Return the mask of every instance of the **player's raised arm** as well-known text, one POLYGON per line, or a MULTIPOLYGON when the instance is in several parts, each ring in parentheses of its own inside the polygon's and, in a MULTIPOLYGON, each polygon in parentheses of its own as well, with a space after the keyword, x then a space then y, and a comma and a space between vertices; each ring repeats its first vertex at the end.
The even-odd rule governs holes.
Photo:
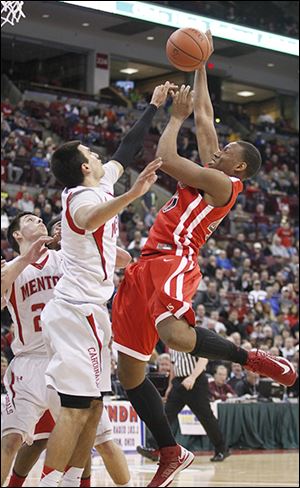
MULTIPOLYGON (((201 68, 195 71, 194 86, 194 112, 196 131, 196 135, 199 153, 202 163, 210 162, 215 152, 219 149, 217 134, 214 125, 214 112, 209 93, 207 81, 205 62, 201 68)), ((213 42, 211 32, 207 30, 206 35, 210 41, 211 49, 211 55, 213 51, 213 42)))
POLYGON ((140 174, 130 190, 122 195, 104 203, 99 203, 92 205, 79 207, 77 211, 75 211, 74 216, 75 223, 79 228, 90 231, 97 229, 122 211, 127 205, 147 192, 151 186, 157 179, 156 171, 161 167, 162 162, 160 158, 158 158, 147 165, 141 174, 140 174))
POLYGON ((157 155, 163 158, 162 170, 179 181, 189 186, 202 190, 214 198, 214 205, 221 206, 227 203, 231 195, 232 185, 229 177, 222 172, 213 169, 203 168, 191 161, 178 155, 177 150, 177 136, 183 122, 191 113, 193 109, 193 92, 190 91, 190 87, 182 85, 179 91, 174 95, 173 102, 173 106, 171 118, 160 139, 157 151, 157 155))
POLYGON ((119 147, 110 160, 118 163, 120 170, 120 177, 125 167, 133 164, 134 158, 142 147, 144 138, 150 127, 154 116, 160 106, 164 105, 170 89, 176 87, 168 81, 165 84, 157 86, 154 90, 150 103, 138 121, 133 126, 122 140, 119 147))
POLYGON ((10 288, 16 279, 29 264, 34 263, 40 259, 47 250, 44 244, 49 244, 55 240, 51 237, 46 236, 42 236, 33 243, 31 245, 28 250, 25 254, 18 257, 11 262, 7 263, 3 260, 1 263, 1 296, 3 296, 10 288))

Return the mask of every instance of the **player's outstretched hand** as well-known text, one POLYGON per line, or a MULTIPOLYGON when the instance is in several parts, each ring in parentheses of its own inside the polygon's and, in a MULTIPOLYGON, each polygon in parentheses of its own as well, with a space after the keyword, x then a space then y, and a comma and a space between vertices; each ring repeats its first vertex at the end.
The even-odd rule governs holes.
POLYGON ((34 263, 40 259, 47 250, 46 246, 44 245, 52 243, 54 239, 51 237, 47 236, 43 236, 38 239, 32 244, 27 252, 24 256, 25 259, 29 264, 34 263))
POLYGON ((152 98, 150 103, 156 105, 157 108, 165 104, 169 91, 178 88, 178 86, 168 81, 161 85, 156 86, 153 93, 152 98))
POLYGON ((145 194, 149 189, 153 185, 157 179, 156 171, 160 168, 162 164, 162 159, 158 158, 153 161, 149 163, 138 177, 129 192, 133 198, 137 198, 145 194))
POLYGON ((210 30, 207 30, 205 33, 208 40, 209 40, 210 46, 210 53, 208 59, 211 56, 214 51, 213 39, 212 34, 210 30))
POLYGON ((201 69, 205 68, 206 63, 214 51, 213 39, 212 34, 210 30, 207 30, 205 33, 210 45, 210 49, 209 53, 207 57, 200 65, 197 69, 201 69))
POLYGON ((172 113, 172 117, 183 121, 190 116, 193 111, 194 106, 193 99, 194 93, 189 85, 181 85, 180 90, 175 93, 172 91, 173 102, 172 113))

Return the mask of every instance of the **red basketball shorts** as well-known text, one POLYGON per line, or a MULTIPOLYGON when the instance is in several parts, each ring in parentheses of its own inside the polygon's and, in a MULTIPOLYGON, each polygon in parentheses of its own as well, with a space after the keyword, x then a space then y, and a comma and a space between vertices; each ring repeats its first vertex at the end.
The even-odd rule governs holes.
POLYGON ((115 349, 143 361, 149 360, 159 338, 156 327, 159 322, 172 315, 178 319, 184 317, 190 325, 195 325, 195 316, 191 305, 191 301, 198 287, 201 276, 198 264, 183 257, 168 255, 164 255, 152 259, 144 258, 126 268, 125 276, 114 298, 112 313, 112 323, 115 349))

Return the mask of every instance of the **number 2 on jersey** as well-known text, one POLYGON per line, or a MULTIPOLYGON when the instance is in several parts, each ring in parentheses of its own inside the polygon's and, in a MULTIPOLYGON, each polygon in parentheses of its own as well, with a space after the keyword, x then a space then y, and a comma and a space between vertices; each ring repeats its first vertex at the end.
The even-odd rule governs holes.
MULTIPOLYGON (((35 332, 39 332, 43 330, 42 329, 40 326, 40 314, 38 315, 36 315, 33 319, 34 328, 35 332)), ((32 305, 31 310, 33 312, 37 311, 38 310, 41 312, 45 306, 45 304, 43 303, 40 303, 32 305)))

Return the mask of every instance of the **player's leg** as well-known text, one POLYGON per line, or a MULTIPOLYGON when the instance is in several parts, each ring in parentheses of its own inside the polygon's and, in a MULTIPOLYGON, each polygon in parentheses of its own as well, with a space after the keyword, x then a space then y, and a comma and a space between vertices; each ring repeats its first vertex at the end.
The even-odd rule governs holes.
POLYGON ((130 401, 139 416, 145 423, 153 435, 160 449, 161 448, 173 446, 178 446, 170 428, 164 409, 163 403, 160 395, 158 391, 149 379, 145 377, 146 362, 127 355, 119 351, 118 354, 118 374, 120 382, 125 390, 130 401))
POLYGON ((41 439, 37 440, 30 446, 26 444, 22 445, 17 454, 13 468, 13 471, 9 482, 8 487, 21 487, 25 481, 28 474, 31 470, 38 460, 41 454, 45 450, 47 443, 47 439, 41 439))
POLYGON ((58 486, 66 466, 67 466, 79 439, 81 433, 89 417, 89 408, 82 409, 76 408, 69 408, 62 406, 61 411, 54 428, 49 438, 42 480, 41 479, 40 486, 58 486))
POLYGON ((39 486, 58 486, 65 470, 66 466, 77 469, 69 471, 69 477, 75 477, 78 484, 73 486, 79 486, 80 479, 92 447, 94 441, 96 429, 99 421, 102 407, 102 402, 81 397, 71 397, 67 395, 61 395, 62 401, 62 408, 54 428, 49 438, 42 478, 39 486), (65 405, 69 402, 69 406, 65 405))
POLYGON ((82 472, 80 487, 85 487, 87 488, 91 486, 91 476, 92 460, 92 456, 90 455, 84 469, 83 474, 82 472))
POLYGON ((14 458, 16 454, 20 448, 23 442, 23 437, 21 433, 17 433, 11 432, 13 433, 8 433, 2 437, 1 446, 1 485, 2 487, 8 475, 13 462, 14 458))
MULTIPOLYGON (((167 486, 182 469, 185 469, 193 461, 194 455, 177 444, 164 411, 163 402, 159 393, 148 378, 145 378, 145 364, 150 358, 158 338, 150 305, 152 303, 157 290, 163 288, 162 267, 167 265, 168 276, 173 274, 173 269, 170 263, 163 262, 162 259, 136 263, 128 267, 125 273, 125 277, 118 290, 113 303, 113 332, 114 332, 114 343, 118 351, 118 374, 122 385, 125 389, 129 399, 139 416, 145 423, 154 437, 160 449, 159 468, 149 486, 167 486), (155 281, 151 269, 152 261, 155 261, 156 276, 161 280, 159 284, 155 281)), ((166 310, 165 308, 158 312, 164 313, 166 310)))
MULTIPOLYGON (((71 457, 67 459, 65 466, 67 466, 60 486, 64 487, 71 486, 80 486, 80 481, 85 467, 90 457, 90 453, 94 443, 97 427, 99 423, 103 407, 102 401, 94 400, 91 404, 89 411, 89 415, 83 429, 82 430, 74 447, 71 457)), ((46 460, 46 465, 49 466, 46 460)))
POLYGON ((157 324, 158 333, 163 342, 172 349, 179 351, 193 354, 200 357, 205 357, 209 359, 222 359, 245 364, 247 360, 247 352, 243 349, 236 346, 232 342, 225 339, 214 332, 204 328, 191 326, 184 318, 176 319, 173 315, 164 319, 157 324))
POLYGON ((263 375, 271 378, 287 386, 291 386, 295 381, 297 376, 294 368, 292 364, 284 358, 279 357, 275 358, 261 351, 247 351, 224 338, 212 331, 199 327, 191 327, 185 319, 178 319, 172 315, 160 321, 157 325, 158 333, 163 342, 171 348, 183 352, 187 352, 198 357, 203 357, 214 360, 221 359, 239 363, 246 368, 263 375))
POLYGON ((125 455, 121 448, 112 440, 110 440, 95 446, 98 452, 102 458, 106 469, 116 486, 133 486, 130 482, 130 475, 125 455))
POLYGON ((118 374, 122 385, 125 389, 131 403, 139 416, 145 423, 151 432, 159 447, 160 451, 160 458, 158 471, 148 486, 168 486, 177 474, 191 464, 194 458, 194 455, 177 444, 166 416, 162 399, 158 391, 148 378, 145 378, 145 362, 118 351, 118 374))
POLYGON ((37 357, 18 357, 14 358, 7 369, 4 380, 5 385, 7 392, 5 403, 5 407, 2 412, 1 473, 2 485, 8 475, 14 459, 23 442, 27 441, 30 444, 33 440, 35 427, 45 410, 46 398, 46 387, 44 377, 44 373, 48 363, 48 359, 37 357))
MULTIPOLYGON (((132 485, 126 458, 122 450, 113 440, 112 426, 106 408, 104 408, 102 414, 99 425, 98 424, 94 446, 103 459, 106 468, 111 478, 117 486, 130 486, 132 485)), ((85 467, 83 478, 89 475, 88 474, 85 467)))
POLYGON ((99 337, 92 313, 85 316, 74 306, 63 304, 59 301, 51 300, 45 307, 41 316, 43 324, 43 334, 46 345, 51 345, 50 354, 50 361, 46 373, 46 384, 58 392, 61 400, 61 409, 55 426, 49 438, 44 469, 40 486, 57 486, 61 479, 66 466, 70 465, 70 461, 80 437, 81 446, 87 451, 77 473, 80 479, 94 439, 90 442, 91 435, 95 435, 94 424, 96 429, 100 415, 100 402, 94 399, 100 398, 100 372, 102 368, 99 344, 103 343, 99 337))
POLYGON ((151 300, 154 286, 150 275, 148 263, 135 263, 126 269, 125 276, 114 299, 112 316, 113 322, 114 343, 118 353, 118 377, 123 387, 126 391, 129 399, 137 413, 152 433, 159 447, 163 448, 177 445, 167 420, 160 395, 149 379, 145 377, 145 369, 147 362, 150 358, 158 338, 148 305, 151 300))
MULTIPOLYGON (((173 425, 172 424, 176 421, 178 413, 180 412, 186 403, 186 392, 178 380, 173 381, 172 390, 170 391, 164 406, 166 416, 170 426, 172 430, 173 425)), ((159 449, 147 448, 139 445, 137 451, 143 456, 156 462, 159 458, 159 449)))

